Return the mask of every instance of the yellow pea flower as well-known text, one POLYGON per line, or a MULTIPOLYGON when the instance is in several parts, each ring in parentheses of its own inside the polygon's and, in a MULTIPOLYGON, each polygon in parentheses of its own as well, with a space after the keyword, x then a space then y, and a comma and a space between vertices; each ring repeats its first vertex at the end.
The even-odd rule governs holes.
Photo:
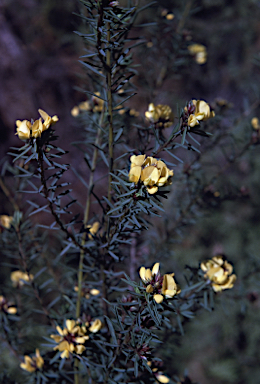
POLYGON ((49 116, 46 112, 41 109, 38 109, 38 111, 44 121, 43 124, 43 131, 47 130, 50 126, 56 123, 59 119, 57 115, 52 116, 54 117, 49 116))
POLYGON ((133 155, 130 159, 131 163, 129 175, 129 181, 136 184, 140 181, 145 185, 147 190, 149 194, 153 194, 157 192, 159 187, 165 185, 169 184, 169 178, 174 175, 173 170, 169 170, 166 165, 162 160, 158 160, 152 157, 148 157, 145 159, 146 155, 139 155, 137 156, 133 155))
POLYGON ((145 116, 151 123, 156 124, 161 128, 165 128, 170 126, 173 124, 174 116, 172 110, 168 105, 164 105, 160 104, 155 106, 153 103, 150 103, 148 107, 148 111, 145 112, 145 116))
POLYGON ((10 277, 14 287, 22 287, 24 284, 24 282, 30 282, 34 278, 33 274, 29 274, 21 271, 20 270, 16 270, 11 273, 10 277))
POLYGON ((235 274, 232 274, 233 268, 231 264, 226 261, 222 255, 216 255, 211 260, 207 260, 202 262, 200 268, 205 272, 204 277, 210 281, 214 291, 217 292, 227 289, 231 289, 233 287, 237 277, 235 274))
POLYGON ((95 319, 97 320, 94 320, 89 328, 89 331, 93 333, 95 333, 99 331, 102 327, 102 323, 100 319, 95 319))
POLYGON ((195 60, 198 64, 202 64, 206 63, 207 59, 207 50, 205 46, 201 44, 193 44, 189 46, 188 45, 188 50, 191 55, 194 56, 195 60))
POLYGON ((12 221, 13 221, 13 217, 12 216, 4 215, 0 215, 0 225, 5 228, 8 229, 10 229, 12 221))
POLYGON ((35 356, 31 358, 30 356, 25 355, 24 358, 24 363, 21 363, 20 366, 23 369, 31 373, 36 371, 36 369, 42 369, 43 365, 44 365, 44 361, 40 354, 39 349, 36 349, 35 356))

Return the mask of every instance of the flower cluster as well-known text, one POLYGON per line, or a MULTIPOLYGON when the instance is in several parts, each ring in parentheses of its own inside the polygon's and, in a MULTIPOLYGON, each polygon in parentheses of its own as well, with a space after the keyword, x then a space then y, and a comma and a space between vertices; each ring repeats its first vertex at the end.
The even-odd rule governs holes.
POLYGON ((44 111, 40 109, 38 111, 41 116, 42 117, 36 120, 32 123, 30 121, 26 120, 21 121, 19 120, 16 121, 17 131, 16 133, 21 140, 26 140, 32 138, 30 137, 38 138, 36 137, 41 137, 41 134, 48 129, 48 128, 59 120, 57 116, 56 115, 52 117, 48 115, 45 111, 44 111), (42 119, 44 120, 42 123, 42 119))
MULTIPOLYGON (((87 298, 85 299, 90 299, 91 295, 94 296, 96 296, 100 294, 100 291, 99 290, 94 288, 90 289, 83 287, 81 292, 81 296, 87 298)), ((75 286, 74 289, 75 292, 78 292, 78 286, 75 286)))
POLYGON ((8 229, 10 229, 12 221, 13 221, 13 217, 12 216, 4 215, 0 215, 0 225, 5 228, 8 229))
POLYGON ((233 287, 236 280, 236 275, 231 273, 234 271, 232 265, 228 263, 222 255, 218 255, 209 260, 207 260, 202 262, 200 266, 203 272, 205 272, 204 277, 210 281, 215 292, 221 291, 227 289, 229 289, 233 287))
POLYGON ((174 116, 172 110, 168 105, 164 105, 160 104, 155 106, 153 103, 150 103, 148 107, 148 111, 145 112, 145 115, 148 120, 152 123, 161 128, 165 128, 171 126, 173 123, 174 116))
POLYGON ((201 44, 193 44, 189 46, 188 45, 188 50, 191 55, 194 56, 195 61, 200 65, 206 63, 207 59, 207 50, 205 46, 201 44))
POLYGON ((90 111, 95 113, 96 112, 102 112, 103 108, 104 102, 105 101, 100 98, 101 95, 100 92, 95 92, 95 95, 97 96, 92 96, 91 100, 87 100, 82 102, 78 105, 73 107, 71 111, 71 115, 75 117, 79 115, 81 112, 90 111))
POLYGON ((84 345, 89 338, 88 332, 96 333, 101 329, 102 325, 101 320, 97 319, 90 324, 87 322, 83 324, 78 323, 74 320, 66 320, 66 327, 62 330, 60 326, 55 327, 60 335, 51 335, 50 337, 54 339, 54 341, 59 344, 53 348, 57 350, 61 352, 61 358, 69 358, 71 353, 82 354, 85 349, 86 349, 84 345))
POLYGON ((94 222, 93 225, 88 225, 87 228, 89 232, 88 237, 91 241, 92 240, 94 235, 96 235, 97 231, 98 232, 100 225, 100 223, 98 222, 94 222))
POLYGON ((158 187, 170 184, 169 183, 169 178, 174 175, 173 170, 168 169, 166 165, 162 160, 158 160, 152 157, 146 157, 146 155, 132 155, 130 159, 131 162, 131 166, 129 174, 129 181, 136 184, 140 181, 145 185, 147 190, 149 194, 153 194, 158 191, 158 187))
POLYGON ((24 284, 25 282, 29 282, 33 280, 34 277, 33 274, 29 274, 21 271, 20 270, 16 270, 11 273, 10 277, 14 287, 21 288, 24 284))
POLYGON ((153 297, 156 303, 161 303, 165 297, 167 299, 172 298, 177 294, 181 292, 173 277, 174 273, 170 274, 166 274, 163 276, 160 275, 159 268, 159 263, 156 263, 151 270, 149 268, 141 267, 139 273, 141 278, 143 282, 146 287, 146 292, 153 294, 153 297))
POLYGON ((203 100, 195 100, 195 99, 190 101, 184 109, 182 116, 183 121, 183 125, 192 128, 200 124, 200 121, 205 121, 215 116, 215 112, 211 110, 210 106, 203 100))
POLYGON ((44 361, 40 354, 39 349, 36 349, 35 354, 36 355, 31 358, 30 356, 25 355, 24 358, 24 363, 21 363, 20 366, 23 369, 31 373, 37 371, 35 370, 40 369, 43 367, 44 363, 44 361))
POLYGON ((2 311, 9 314, 16 314, 17 312, 17 308, 7 301, 7 300, 4 296, 0 295, 0 311, 2 311))

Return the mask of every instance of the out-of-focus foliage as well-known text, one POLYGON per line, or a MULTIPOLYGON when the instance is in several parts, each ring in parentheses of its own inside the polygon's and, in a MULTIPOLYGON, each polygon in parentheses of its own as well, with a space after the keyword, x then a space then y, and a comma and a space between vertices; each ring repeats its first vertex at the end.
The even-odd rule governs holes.
MULTIPOLYGON (((86 75, 81 75, 81 103, 75 102, 72 112, 81 127, 79 133, 66 138, 66 149, 62 149, 56 135, 62 136, 62 126, 46 127, 45 115, 34 124, 30 115, 16 117, 26 120, 17 124, 17 134, 23 141, 9 151, 16 160, 14 166, 3 159, 0 183, 5 208, 1 217, 1 343, 1 381, 7 383, 44 382, 70 383, 85 379, 91 382, 168 382, 183 383, 256 383, 259 376, 258 356, 259 248, 259 125, 259 62, 258 47, 259 7, 257 2, 189 1, 163 1, 149 5, 147 1, 131 2, 82 1, 82 5, 46 2, 38 4, 50 34, 61 40, 71 41, 67 16, 72 10, 81 16, 77 29, 86 46, 81 58, 86 75), (66 150, 70 141, 76 148, 79 163, 75 165, 66 150), (237 278, 232 290, 214 293, 233 286, 232 264, 237 278), (221 261, 220 266, 200 262, 211 259, 221 261), (20 363, 29 372, 21 372, 20 363)), ((24 30, 23 44, 30 44, 34 38, 24 30)), ((38 25, 32 20, 32 31, 38 25)), ((39 44, 47 52, 46 45, 39 44)))

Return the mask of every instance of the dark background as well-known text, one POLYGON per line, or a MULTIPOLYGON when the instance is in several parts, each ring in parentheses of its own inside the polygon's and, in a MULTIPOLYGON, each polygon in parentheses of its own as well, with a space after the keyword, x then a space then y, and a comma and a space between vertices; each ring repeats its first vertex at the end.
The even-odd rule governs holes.
MULTIPOLYGON (((186 328, 186 334, 179 347, 170 340, 166 344, 163 358, 169 374, 181 372, 187 367, 191 378, 203 384, 222 384, 226 383, 251 384, 259 383, 259 345, 260 341, 259 316, 259 223, 260 192, 259 171, 260 164, 259 147, 255 146, 224 174, 217 185, 221 198, 202 206, 203 213, 195 225, 184 230, 181 244, 167 245, 168 259, 173 260, 180 270, 187 264, 197 265, 198 261, 218 253, 225 253, 234 266, 238 279, 235 289, 217 296, 215 311, 198 316, 186 328)), ((145 44, 136 51, 134 58, 140 65, 139 74, 134 81, 139 94, 128 104, 140 112, 141 120, 150 102, 168 104, 176 111, 176 102, 181 107, 192 98, 202 98, 215 106, 218 99, 225 99, 228 105, 221 124, 221 129, 251 132, 250 120, 254 116, 260 117, 259 98, 260 1, 244 1, 205 0, 201 1, 160 1, 159 5, 145 11, 139 19, 139 23, 156 21, 160 27, 136 28, 132 35, 140 35, 153 44, 150 48, 145 44), (207 64, 199 65, 188 55, 187 46, 192 42, 206 45, 208 54, 207 64), (164 9, 176 16, 169 21, 160 15, 164 9), (176 31, 182 20, 183 25, 176 40, 176 31), (183 15, 187 5, 190 12, 184 19, 183 15)), ((83 53, 84 43, 72 32, 83 28, 79 19, 73 12, 78 13, 81 6, 77 1, 27 0, 0 0, 0 152, 3 163, 9 146, 20 146, 20 141, 15 135, 15 120, 38 118, 37 108, 45 109, 50 115, 58 114, 60 120, 57 130, 62 148, 69 149, 68 162, 80 170, 85 165, 69 142, 81 138, 81 127, 69 111, 86 97, 76 90, 74 86, 88 85, 78 59, 83 53)), ((151 264, 160 257, 163 261, 161 241, 163 229, 159 223, 155 223, 151 264)), ((74 184, 74 190, 77 198, 83 201, 80 184, 74 184)), ((4 197, 1 202, 2 214, 12 214, 7 209, 4 197)), ((216 162, 221 161, 221 155, 216 152, 216 162)), ((71 175, 71 181, 78 182, 75 177, 71 175)), ((170 201, 167 210, 172 210, 170 201)), ((173 190, 172 196, 177 198, 173 190)), ((204 164, 209 160, 205 157, 204 164)))

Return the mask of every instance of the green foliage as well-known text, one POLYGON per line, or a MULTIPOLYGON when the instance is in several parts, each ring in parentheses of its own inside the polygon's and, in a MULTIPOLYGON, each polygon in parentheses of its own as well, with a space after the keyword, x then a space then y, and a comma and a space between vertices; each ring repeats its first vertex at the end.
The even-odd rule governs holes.
MULTIPOLYGON (((220 315, 216 323, 212 310, 221 303, 224 308, 235 301, 240 303, 231 314, 241 320, 241 335, 247 332, 243 322, 249 300, 245 296, 246 290, 251 297, 259 297, 252 291, 255 283, 251 276, 260 272, 255 250, 251 245, 247 249, 248 262, 246 271, 238 265, 239 285, 234 294, 220 291, 233 287, 236 278, 229 259, 238 261, 235 254, 244 244, 237 234, 229 234, 221 209, 234 200, 244 203, 247 193, 229 171, 244 155, 252 163, 254 146, 259 145, 259 129, 253 134, 243 116, 234 118, 227 128, 224 123, 229 116, 230 106, 226 101, 216 101, 212 106, 202 100, 191 98, 174 116, 169 106, 151 103, 143 119, 134 114, 129 105, 137 92, 134 77, 138 75, 135 54, 146 41, 137 31, 148 29, 149 40, 153 43, 153 55, 159 48, 158 32, 167 34, 158 63, 163 63, 162 69, 147 67, 146 87, 159 88, 172 62, 171 74, 185 76, 193 60, 187 48, 190 42, 183 30, 188 14, 200 11, 188 1, 184 9, 176 5, 177 24, 172 29, 166 14, 151 24, 142 14, 159 9, 157 3, 139 5, 130 0, 124 5, 118 2, 82 0, 80 37, 84 40, 86 50, 81 60, 87 79, 80 89, 89 99, 72 109, 83 127, 82 140, 73 142, 85 166, 84 172, 67 165, 67 151, 56 145, 59 141, 54 126, 56 119, 47 115, 34 122, 17 122, 17 135, 26 142, 21 148, 11 148, 12 165, 7 161, 2 165, 1 186, 12 207, 12 220, 8 223, 1 219, 1 250, 3 257, 3 282, 0 305, 1 337, 15 359, 9 364, 4 354, 1 373, 3 382, 36 383, 155 383, 159 382, 192 383, 190 377, 179 378, 179 355, 185 360, 184 353, 177 350, 177 345, 191 343, 190 327, 201 327, 203 315, 206 319, 205 334, 222 323, 220 315), (227 259, 222 248, 210 253, 204 240, 213 234, 217 241, 225 236, 227 259), (73 182, 75 178, 81 183, 86 202, 83 208, 75 197, 73 182), (214 210, 218 211, 214 223, 209 218, 214 210), (171 272, 160 274, 158 260, 164 269, 171 272), (22 361, 23 376, 16 369, 22 361), (194 232, 182 240, 193 225, 194 232), (143 263, 154 268, 139 268, 143 263), (26 139, 21 127, 26 127, 26 139), (202 219, 208 225, 201 228, 202 219)), ((207 374, 217 380, 229 382, 240 381, 234 356, 226 352, 207 365, 207 374)), ((232 352, 237 330, 229 324, 219 332, 217 343, 232 335, 229 348, 232 352)), ((251 351, 255 351, 254 339, 259 336, 256 331, 246 335, 251 351)), ((257 244, 257 229, 250 234, 257 244)))

